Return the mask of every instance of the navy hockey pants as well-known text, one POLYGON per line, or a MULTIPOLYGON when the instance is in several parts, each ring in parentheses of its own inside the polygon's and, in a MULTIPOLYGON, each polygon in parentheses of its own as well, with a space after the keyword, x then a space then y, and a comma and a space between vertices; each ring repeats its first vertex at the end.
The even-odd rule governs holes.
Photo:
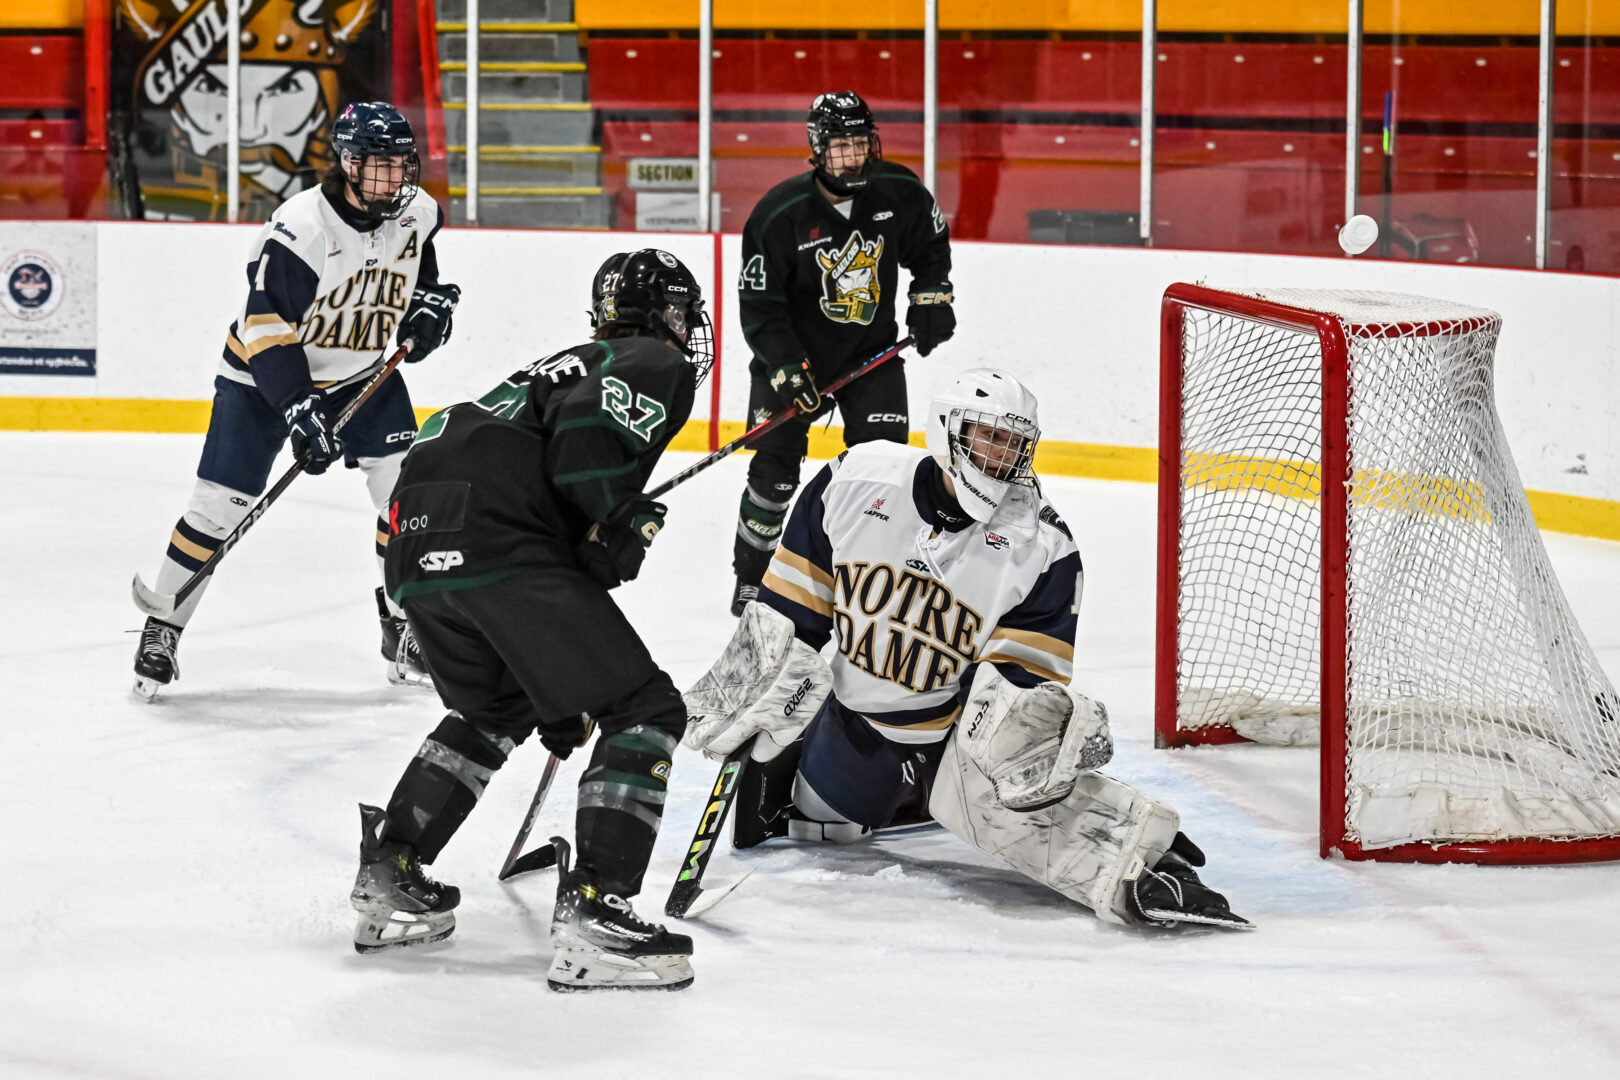
POLYGON ((937 742, 925 744, 896 743, 877 733, 866 721, 830 696, 806 730, 797 773, 829 806, 848 820, 873 829, 888 825, 901 806, 920 798, 924 807, 947 744, 949 730, 937 742))

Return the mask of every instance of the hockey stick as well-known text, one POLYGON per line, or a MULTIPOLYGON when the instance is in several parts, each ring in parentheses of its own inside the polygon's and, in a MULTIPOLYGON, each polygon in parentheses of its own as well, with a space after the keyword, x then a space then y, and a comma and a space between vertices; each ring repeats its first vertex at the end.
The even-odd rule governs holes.
POLYGON ((701 881, 733 800, 736 785, 752 744, 751 740, 729 753, 722 763, 707 804, 688 849, 686 860, 669 895, 664 909, 667 916, 681 918, 705 909, 729 892, 737 882, 719 891, 712 901, 694 908, 703 892, 701 881))
POLYGON ((550 867, 558 862, 556 846, 549 842, 529 853, 519 856, 549 792, 561 759, 553 752, 549 757, 529 808, 515 839, 498 874, 498 880, 504 881, 521 874, 550 867))
MULTIPOLYGON (((132 580, 132 593, 135 605, 147 615, 164 620, 172 618, 177 608, 183 604, 217 568, 227 554, 307 466, 308 454, 300 457, 264 496, 253 506, 240 524, 230 533, 202 566, 171 597, 159 594, 147 587, 138 574, 132 580)), ((359 409, 408 355, 415 343, 414 338, 402 344, 340 415, 333 427, 333 436, 337 435, 359 409)))
MULTIPOLYGON (((687 480, 755 441, 761 436, 800 414, 797 405, 790 405, 787 409, 750 429, 736 439, 678 473, 646 494, 646 499, 656 499, 687 480)), ((907 336, 870 359, 857 368, 835 379, 820 391, 823 396, 831 396, 856 379, 868 373, 914 343, 914 337, 907 336)))

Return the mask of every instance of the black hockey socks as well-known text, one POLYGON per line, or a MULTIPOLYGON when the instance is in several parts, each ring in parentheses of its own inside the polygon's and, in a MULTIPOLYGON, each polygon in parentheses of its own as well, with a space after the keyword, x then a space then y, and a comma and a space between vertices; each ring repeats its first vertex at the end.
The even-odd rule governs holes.
POLYGON ((640 724, 598 739, 590 763, 580 780, 576 819, 579 875, 603 892, 630 898, 639 892, 660 825, 674 749, 678 741, 674 734, 648 724, 640 724))
POLYGON ((765 497, 750 483, 745 489, 740 502, 737 537, 734 547, 734 572, 739 580, 758 585, 779 542, 792 497, 792 488, 781 501, 765 497))
POLYGON ((388 803, 387 839, 411 844, 424 862, 431 863, 469 815, 495 772, 505 763, 515 744, 511 739, 489 736, 466 722, 459 713, 451 712, 425 741, 401 777, 388 803))

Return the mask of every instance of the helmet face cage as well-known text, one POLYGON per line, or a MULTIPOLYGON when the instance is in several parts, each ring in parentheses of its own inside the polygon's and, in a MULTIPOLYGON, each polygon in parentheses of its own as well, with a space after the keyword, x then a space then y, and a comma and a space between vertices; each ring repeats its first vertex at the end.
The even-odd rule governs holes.
POLYGON ((812 155, 811 162, 823 183, 836 194, 848 194, 865 186, 876 161, 881 160, 882 150, 875 119, 866 103, 855 93, 846 91, 819 95, 813 102, 806 126, 812 155), (866 138, 868 143, 866 158, 859 172, 852 176, 838 176, 829 171, 829 149, 834 138, 866 138))
POLYGON ((1040 429, 1032 420, 1010 414, 970 409, 954 409, 948 418, 947 433, 952 459, 969 465, 988 478, 1002 483, 1027 487, 1034 486, 1033 454, 1040 436, 1040 429))
POLYGON ((354 163, 354 173, 348 180, 350 188, 368 213, 388 220, 397 219, 416 196, 419 189, 420 161, 416 152, 412 150, 403 155, 360 155, 344 153, 344 161, 354 163), (393 171, 388 158, 403 156, 400 181, 397 187, 378 177, 379 172, 385 177, 393 171), (369 177, 367 166, 370 162, 376 162, 369 177))

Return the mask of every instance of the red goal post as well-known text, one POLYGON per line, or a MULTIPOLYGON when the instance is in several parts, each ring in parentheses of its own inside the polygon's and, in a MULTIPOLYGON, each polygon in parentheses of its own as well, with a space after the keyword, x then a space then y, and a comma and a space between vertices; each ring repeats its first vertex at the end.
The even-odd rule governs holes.
POLYGON ((1290 290, 1225 291, 1177 283, 1166 292, 1161 309, 1160 453, 1155 734, 1158 747, 1251 741, 1320 744, 1320 854, 1400 862, 1555 863, 1620 859, 1620 701, 1589 648, 1551 571, 1495 410, 1490 378, 1500 317, 1485 310, 1400 294, 1290 290))

